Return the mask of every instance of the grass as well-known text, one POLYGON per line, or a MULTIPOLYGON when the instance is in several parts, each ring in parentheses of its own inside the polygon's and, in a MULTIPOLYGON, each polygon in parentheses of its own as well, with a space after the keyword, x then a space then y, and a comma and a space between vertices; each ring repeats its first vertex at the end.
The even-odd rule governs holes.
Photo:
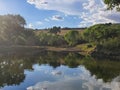
POLYGON ((35 47, 29 46, 0 46, 0 53, 4 53, 11 52, 11 53, 15 51, 18 52, 27 52, 25 51, 30 52, 35 51, 41 49, 42 51, 42 48, 35 47))
POLYGON ((62 52, 81 52, 81 49, 80 49, 73 47, 64 48, 60 47, 46 46, 4 46, 0 47, 0 54, 5 53, 12 52, 10 53, 14 52, 12 53, 17 52, 36 52, 45 51, 49 51, 62 52))
MULTIPOLYGON (((78 45, 75 47, 70 47, 64 48, 60 47, 56 47, 52 46, 54 47, 50 46, 23 46, 19 45, 15 46, 0 46, 0 53, 13 52, 15 51, 20 52, 24 52, 28 51, 26 52, 40 51, 49 51, 64 52, 83 52, 87 50, 88 51, 90 51, 90 47, 88 50, 88 48, 84 48, 86 47, 82 44, 83 45, 78 45)), ((36 35, 40 35, 38 34, 42 32, 44 33, 48 33, 48 30, 39 30, 37 31, 38 30, 34 31, 36 35)), ((57 34, 63 36, 70 31, 72 30, 61 30, 61 32, 57 34)), ((81 29, 77 29, 77 31, 82 32, 84 31, 81 29)))
MULTIPOLYGON (((58 34, 63 36, 70 31, 72 30, 61 30, 60 34, 59 32, 58 34)), ((75 31, 81 32, 84 30, 77 30, 75 31)))
MULTIPOLYGON (((48 33, 50 31, 46 30, 37 30, 39 31, 34 31, 36 35, 40 35, 38 34, 42 32, 43 33, 48 33)), ((72 30, 61 30, 61 32, 57 34, 63 36, 68 32, 72 30)), ((82 30, 75 30, 81 32, 84 30, 80 29, 82 30)))
POLYGON ((82 50, 80 51, 82 51, 87 54, 90 54, 93 50, 94 52, 94 50, 96 46, 92 45, 91 45, 88 43, 84 44, 80 44, 75 47, 82 50))

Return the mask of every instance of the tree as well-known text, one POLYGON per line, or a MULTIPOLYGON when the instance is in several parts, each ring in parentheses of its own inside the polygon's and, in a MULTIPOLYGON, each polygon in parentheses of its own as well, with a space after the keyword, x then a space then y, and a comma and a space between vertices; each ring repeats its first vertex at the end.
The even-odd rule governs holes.
POLYGON ((84 37, 87 41, 96 43, 97 44, 101 44, 105 41, 106 41, 110 38, 116 38, 117 36, 117 39, 120 33, 120 29, 119 31, 120 25, 118 24, 98 24, 93 26, 92 26, 85 30, 84 33, 84 37))
POLYGON ((19 15, 9 15, 11 14, 0 16, 0 28, 1 32, 2 32, 7 34, 7 32, 9 36, 12 32, 13 35, 14 31, 16 34, 16 30, 18 33, 19 31, 24 29, 24 26, 26 23, 24 19, 24 18, 19 15))
POLYGON ((55 27, 51 28, 49 32, 52 33, 56 34, 61 31, 59 30, 62 28, 54 26, 55 27))
POLYGON ((66 45, 66 42, 62 36, 49 33, 47 33, 41 32, 38 36, 40 45, 44 45, 57 46, 62 46, 66 45))
POLYGON ((108 10, 113 10, 114 8, 118 11, 120 11, 120 0, 104 0, 104 3, 107 4, 108 10))
POLYGON ((115 59, 119 59, 119 57, 118 57, 120 54, 120 24, 110 24, 112 25, 106 24, 100 24, 92 26, 85 30, 84 35, 85 39, 90 43, 94 44, 96 46, 95 51, 91 54, 94 56, 101 56, 103 55, 105 57, 110 56, 110 57, 115 59), (115 57, 112 57, 113 56, 115 57))
POLYGON ((5 44, 9 44, 7 45, 12 44, 14 43, 14 40, 12 39, 16 39, 21 33, 24 29, 24 26, 26 23, 23 17, 19 15, 13 15, 7 14, 9 15, 0 15, 0 40, 1 40, 5 42, 7 43, 5 44))
POLYGON ((66 33, 64 37, 66 41, 67 41, 70 46, 72 46, 78 43, 79 37, 79 32, 77 31, 72 31, 74 30, 70 31, 67 33, 66 33))

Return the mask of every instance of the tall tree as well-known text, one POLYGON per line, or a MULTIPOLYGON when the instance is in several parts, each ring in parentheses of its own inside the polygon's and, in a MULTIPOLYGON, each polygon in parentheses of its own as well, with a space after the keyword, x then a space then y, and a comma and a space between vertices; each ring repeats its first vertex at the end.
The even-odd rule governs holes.
POLYGON ((5 40, 8 44, 13 43, 13 37, 15 40, 16 36, 17 38, 18 36, 21 32, 22 31, 24 30, 24 26, 26 23, 23 17, 19 15, 13 15, 7 14, 9 15, 0 15, 0 37, 3 41, 4 38, 4 42, 5 40))

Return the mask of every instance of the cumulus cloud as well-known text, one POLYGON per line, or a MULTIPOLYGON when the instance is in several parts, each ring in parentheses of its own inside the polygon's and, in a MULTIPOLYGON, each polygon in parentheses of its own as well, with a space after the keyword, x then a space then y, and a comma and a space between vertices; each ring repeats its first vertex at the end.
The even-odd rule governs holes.
POLYGON ((53 10, 57 11, 62 12, 69 15, 79 15, 81 10, 80 8, 82 8, 82 2, 85 0, 27 0, 28 3, 35 5, 36 8, 47 10, 53 10), (42 4, 45 2, 47 2, 47 4, 42 4))
POLYGON ((58 15, 55 15, 51 17, 51 20, 60 21, 64 19, 62 16, 58 15))
MULTIPOLYGON (((106 10, 106 6, 103 2, 103 0, 27 0, 28 3, 34 5, 35 5, 36 8, 43 10, 52 10, 64 13, 66 15, 75 15, 79 17, 81 18, 79 19, 83 19, 82 20, 79 25, 80 26, 85 25, 83 26, 87 25, 86 26, 95 24, 100 23, 110 23, 108 22, 115 23, 120 23, 120 12, 115 11, 117 10, 108 11, 106 10)), ((54 15, 53 20, 59 20, 62 18, 60 17, 55 16, 54 15)))
POLYGON ((89 23, 93 24, 102 23, 107 23, 111 22, 114 23, 120 23, 120 18, 119 20, 120 16, 120 12, 115 11, 117 10, 107 11, 106 9, 106 5, 101 1, 103 0, 88 0, 88 2, 87 3, 83 3, 83 9, 87 12, 83 12, 81 16, 81 17, 86 24, 89 20, 89 23))

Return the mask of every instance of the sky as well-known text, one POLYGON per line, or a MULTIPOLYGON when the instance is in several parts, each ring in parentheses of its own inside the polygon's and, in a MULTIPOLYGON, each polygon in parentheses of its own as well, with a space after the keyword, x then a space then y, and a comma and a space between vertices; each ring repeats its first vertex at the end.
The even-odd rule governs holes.
POLYGON ((25 18, 27 24, 26 27, 30 28, 39 29, 46 28, 50 28, 54 26, 69 27, 80 27, 80 28, 84 27, 88 27, 95 24, 102 23, 120 23, 120 12, 118 12, 115 10, 110 11, 106 10, 106 6, 103 2, 103 0, 0 0, 0 15, 11 14, 19 14, 25 18))

